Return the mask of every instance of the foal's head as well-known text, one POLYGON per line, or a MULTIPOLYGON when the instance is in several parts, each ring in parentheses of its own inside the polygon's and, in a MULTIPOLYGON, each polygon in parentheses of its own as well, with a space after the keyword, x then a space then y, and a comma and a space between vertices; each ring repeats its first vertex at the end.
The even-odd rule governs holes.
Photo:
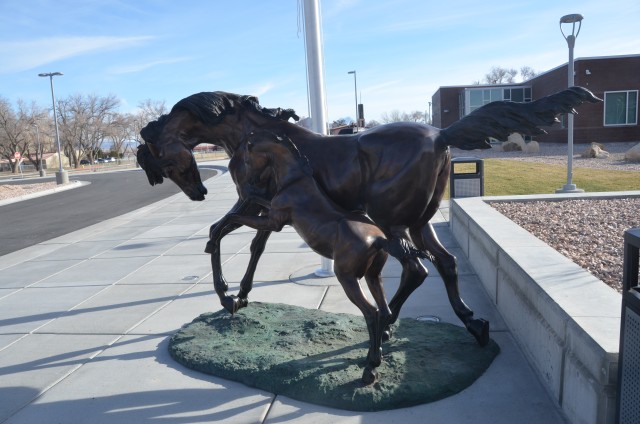
POLYGON ((281 182, 287 179, 301 174, 312 175, 312 170, 306 157, 302 155, 291 139, 284 135, 280 136, 270 131, 264 130, 259 130, 251 133, 248 137, 245 144, 244 161, 248 173, 251 177, 250 182, 264 184, 267 179, 274 179, 276 187, 280 188, 281 182))

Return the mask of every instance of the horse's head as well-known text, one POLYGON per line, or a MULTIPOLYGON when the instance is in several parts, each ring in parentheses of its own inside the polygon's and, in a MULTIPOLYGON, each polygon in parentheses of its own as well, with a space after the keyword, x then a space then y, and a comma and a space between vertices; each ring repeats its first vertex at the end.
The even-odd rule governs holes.
POLYGON ((206 190, 202 183, 191 151, 200 143, 210 143, 220 146, 230 155, 234 153, 244 138, 244 126, 235 117, 241 117, 246 112, 270 120, 285 121, 292 117, 298 119, 291 109, 267 109, 260 106, 257 98, 253 96, 240 95, 218 91, 198 93, 185 98, 176 103, 169 114, 161 116, 158 120, 150 122, 139 132, 147 144, 139 147, 138 159, 152 185, 162 183, 164 177, 170 178, 193 200, 203 200, 206 190))
POLYGON ((164 115, 156 121, 150 122, 140 133, 146 143, 138 147, 137 156, 138 162, 145 172, 151 185, 161 184, 164 178, 169 178, 192 200, 204 200, 207 191, 202 182, 192 150, 187 144, 162 137, 163 131, 171 117, 170 115, 164 115))
POLYGON ((169 152, 169 158, 165 158, 161 155, 158 159, 152 152, 156 149, 151 143, 139 145, 137 153, 137 158, 140 165, 145 171, 151 185, 161 184, 164 178, 169 178, 192 200, 204 201, 207 190, 203 184, 197 166, 197 164, 190 150, 182 150, 175 152, 169 152))

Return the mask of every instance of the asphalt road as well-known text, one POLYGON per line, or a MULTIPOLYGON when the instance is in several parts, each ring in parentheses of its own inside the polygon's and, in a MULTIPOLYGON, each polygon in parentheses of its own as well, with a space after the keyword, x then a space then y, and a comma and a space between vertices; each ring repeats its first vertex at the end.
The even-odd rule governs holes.
MULTIPOLYGON (((71 175, 70 180, 89 181, 89 185, 11 204, 0 206, 0 256, 22 249, 53 238, 69 233, 137 209, 163 199, 181 191, 173 182, 166 180, 162 185, 150 186, 143 170, 126 171, 80 175, 71 175)), ((210 178, 220 172, 221 168, 213 166, 200 167, 200 172, 203 180, 210 178)), ((23 181, 26 183, 35 181, 23 181)), ((48 181, 54 178, 43 180, 48 181)))

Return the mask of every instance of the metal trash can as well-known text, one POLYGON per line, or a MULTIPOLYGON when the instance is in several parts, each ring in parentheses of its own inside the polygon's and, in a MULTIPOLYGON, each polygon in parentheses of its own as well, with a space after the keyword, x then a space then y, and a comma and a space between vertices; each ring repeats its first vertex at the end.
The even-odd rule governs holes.
POLYGON ((618 366, 617 403, 616 423, 625 424, 638 422, 640 415, 640 291, 639 278, 640 244, 640 227, 624 231, 624 253, 622 295, 622 305, 620 339, 618 366))
POLYGON ((475 197, 484 195, 484 173, 483 160, 478 158, 470 157, 458 157, 451 160, 451 168, 449 185, 450 189, 450 198, 475 197))

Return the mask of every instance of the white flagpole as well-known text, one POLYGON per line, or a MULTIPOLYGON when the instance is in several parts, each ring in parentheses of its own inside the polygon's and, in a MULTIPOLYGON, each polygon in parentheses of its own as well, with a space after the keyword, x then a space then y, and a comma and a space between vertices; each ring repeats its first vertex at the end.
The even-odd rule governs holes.
MULTIPOLYGON (((325 94, 324 71, 324 62, 323 58, 319 0, 304 0, 303 5, 305 32, 305 39, 307 66, 308 94, 309 96, 310 116, 312 123, 312 130, 323 135, 327 135, 326 100, 325 94)), ((327 258, 321 257, 321 267, 314 272, 318 277, 329 277, 334 275, 333 270, 333 261, 327 258)))

